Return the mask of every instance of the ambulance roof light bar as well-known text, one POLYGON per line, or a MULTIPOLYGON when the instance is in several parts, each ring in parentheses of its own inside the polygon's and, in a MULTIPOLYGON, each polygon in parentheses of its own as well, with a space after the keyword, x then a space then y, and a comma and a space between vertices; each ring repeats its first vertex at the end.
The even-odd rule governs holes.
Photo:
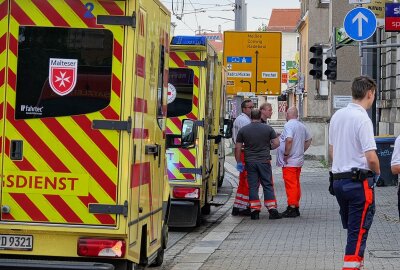
POLYGON ((176 36, 172 38, 171 45, 200 45, 205 46, 207 43, 207 38, 204 36, 176 36))

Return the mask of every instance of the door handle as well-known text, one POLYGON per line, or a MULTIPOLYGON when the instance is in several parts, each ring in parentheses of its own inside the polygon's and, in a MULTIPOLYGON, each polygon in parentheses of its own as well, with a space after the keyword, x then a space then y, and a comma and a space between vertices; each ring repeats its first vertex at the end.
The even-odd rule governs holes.
POLYGON ((151 144, 149 145, 145 145, 145 154, 147 155, 151 155, 151 154, 155 156, 158 156, 159 152, 159 148, 157 144, 151 144))
POLYGON ((23 141, 21 140, 11 140, 10 147, 10 159, 13 160, 22 160, 23 158, 23 141))

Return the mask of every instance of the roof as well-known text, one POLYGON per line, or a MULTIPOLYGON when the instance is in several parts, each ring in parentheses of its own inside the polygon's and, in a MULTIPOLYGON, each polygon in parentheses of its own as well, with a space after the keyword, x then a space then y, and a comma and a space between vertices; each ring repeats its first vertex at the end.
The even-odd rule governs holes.
POLYGON ((295 32, 296 30, 297 25, 300 19, 301 11, 300 9, 273 9, 271 13, 270 19, 267 27, 267 31, 272 31, 291 32, 295 32))

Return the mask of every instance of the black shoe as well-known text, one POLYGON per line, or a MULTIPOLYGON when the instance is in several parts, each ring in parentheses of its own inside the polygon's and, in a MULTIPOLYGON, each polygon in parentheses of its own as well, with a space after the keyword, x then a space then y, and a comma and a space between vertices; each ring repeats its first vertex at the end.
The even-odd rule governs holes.
POLYGON ((300 213, 297 213, 296 208, 295 208, 288 206, 286 210, 282 213, 282 217, 287 218, 294 218, 300 215, 300 213))
POLYGON ((252 220, 258 220, 259 218, 259 212, 261 211, 255 210, 251 212, 251 216, 250 214, 252 220))
POLYGON ((297 216, 301 216, 300 215, 299 207, 294 208, 296 209, 296 212, 297 216))
POLYGON ((251 209, 248 208, 244 210, 240 210, 239 213, 240 216, 250 216, 251 214, 251 209))
POLYGON ((233 207, 232 210, 232 216, 238 216, 239 214, 239 208, 235 207, 233 207))
POLYGON ((282 217, 282 216, 278 211, 277 209, 272 209, 268 210, 269 212, 269 219, 281 219, 282 217))

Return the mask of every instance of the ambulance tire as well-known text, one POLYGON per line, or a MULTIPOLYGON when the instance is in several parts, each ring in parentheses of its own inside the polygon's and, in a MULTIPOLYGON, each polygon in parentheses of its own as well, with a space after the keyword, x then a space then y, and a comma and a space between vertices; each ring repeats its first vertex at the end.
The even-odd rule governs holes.
POLYGON ((222 172, 222 176, 221 174, 221 170, 219 166, 218 171, 218 179, 217 177, 218 181, 218 187, 221 187, 223 183, 225 171, 222 172))
POLYGON ((209 215, 211 211, 211 206, 208 202, 208 185, 206 189, 205 199, 205 203, 203 207, 201 209, 201 214, 205 215, 209 215))
POLYGON ((198 205, 198 208, 196 220, 196 225, 194 226, 199 227, 201 224, 201 216, 200 205, 198 205))
POLYGON ((162 247, 158 250, 157 255, 157 256, 153 262, 150 266, 153 267, 157 267, 162 265, 164 260, 164 250, 162 247))

